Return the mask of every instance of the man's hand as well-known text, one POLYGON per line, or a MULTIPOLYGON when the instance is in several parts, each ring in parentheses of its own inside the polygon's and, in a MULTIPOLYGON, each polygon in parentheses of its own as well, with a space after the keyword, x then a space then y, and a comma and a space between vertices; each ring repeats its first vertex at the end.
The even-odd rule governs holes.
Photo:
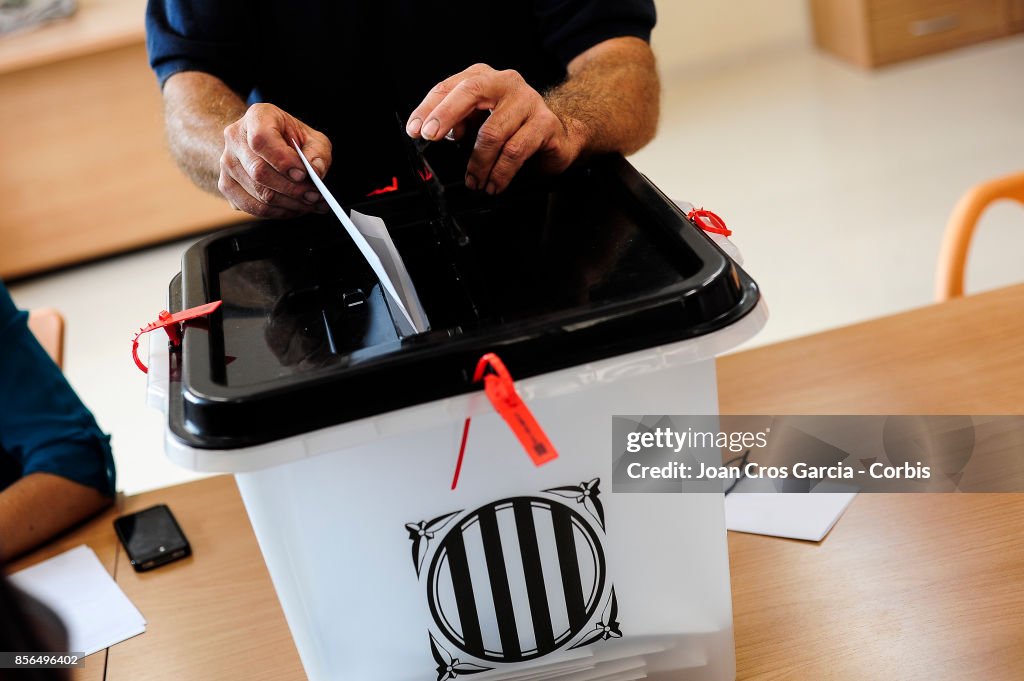
POLYGON ((219 165, 220 170, 217 187, 234 207, 257 217, 274 218, 288 218, 311 212, 327 212, 328 207, 308 176, 290 140, 295 140, 319 176, 323 179, 332 162, 332 147, 327 137, 275 106, 261 103, 252 105, 241 118, 223 129, 224 146, 219 165))
POLYGON ((472 190, 481 189, 492 195, 503 191, 528 159, 536 155, 544 172, 557 173, 563 171, 578 157, 586 142, 586 132, 572 119, 563 120, 550 109, 543 97, 526 82, 520 74, 512 70, 498 71, 484 64, 477 64, 439 83, 412 113, 407 125, 407 133, 414 138, 439 140, 451 132, 456 139, 465 133, 467 118, 477 111, 491 111, 490 115, 479 130, 465 178, 466 186, 472 190))

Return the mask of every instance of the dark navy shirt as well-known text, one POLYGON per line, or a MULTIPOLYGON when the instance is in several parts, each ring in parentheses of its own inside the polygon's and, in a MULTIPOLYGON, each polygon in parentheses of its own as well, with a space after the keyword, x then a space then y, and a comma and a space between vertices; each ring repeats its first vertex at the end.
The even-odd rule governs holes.
POLYGON ((4 285, 0 281, 0 490, 29 473, 43 472, 57 475, 94 488, 111 497, 115 489, 115 471, 108 437, 103 433, 57 367, 27 327, 27 313, 17 310, 4 285))
POLYGON ((327 135, 333 145, 333 164, 327 179, 343 201, 359 197, 374 188, 390 184, 392 176, 401 175, 408 161, 396 114, 404 121, 437 82, 478 62, 500 69, 516 69, 540 92, 564 81, 567 63, 582 52, 607 39, 629 35, 647 40, 656 20, 653 0, 538 0, 515 2, 464 0, 149 0, 146 15, 147 43, 150 59, 161 85, 173 74, 187 69, 216 75, 250 102, 272 102, 327 135))

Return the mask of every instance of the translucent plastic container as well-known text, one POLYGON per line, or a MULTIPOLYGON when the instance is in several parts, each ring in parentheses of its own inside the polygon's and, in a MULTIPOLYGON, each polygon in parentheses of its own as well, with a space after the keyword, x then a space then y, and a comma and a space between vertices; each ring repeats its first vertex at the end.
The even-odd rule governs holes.
POLYGON ((551 185, 524 186, 497 200, 452 191, 455 226, 439 217, 423 194, 413 192, 357 207, 386 220, 431 320, 431 332, 401 339, 377 285, 336 226, 324 219, 300 223, 253 223, 219 233, 190 249, 171 288, 172 308, 224 300, 214 316, 185 328, 184 341, 166 358, 167 455, 190 470, 234 473, 309 679, 410 680, 567 678, 624 681, 669 673, 676 680, 725 681, 735 676, 726 538, 722 494, 612 494, 612 414, 718 413, 714 356, 752 337, 767 316, 754 281, 626 162, 613 156, 571 173, 551 185), (538 468, 472 379, 475 363, 486 352, 496 352, 510 369, 520 394, 558 451, 558 458, 538 468), (458 485, 452 490, 454 467, 471 416, 458 485))

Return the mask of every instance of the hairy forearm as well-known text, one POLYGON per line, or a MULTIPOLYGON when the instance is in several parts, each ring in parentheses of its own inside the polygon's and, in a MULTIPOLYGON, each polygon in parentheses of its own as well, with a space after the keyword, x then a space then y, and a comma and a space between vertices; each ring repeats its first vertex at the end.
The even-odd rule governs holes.
POLYGON ((32 549, 67 528, 108 506, 113 501, 92 488, 49 473, 33 473, 19 479, 0 493, 0 560, 6 560, 32 549))
POLYGON ((246 105, 242 98, 216 77, 200 72, 181 72, 168 79, 163 90, 167 136, 172 154, 180 168, 202 189, 219 196, 218 183, 220 158, 224 150, 224 129, 246 113, 246 105))
POLYGON ((603 42, 581 54, 569 64, 567 80, 544 95, 548 106, 562 121, 570 135, 577 137, 583 155, 608 152, 634 153, 649 142, 655 135, 659 113, 660 87, 653 54, 647 42, 634 38, 618 38, 603 42))

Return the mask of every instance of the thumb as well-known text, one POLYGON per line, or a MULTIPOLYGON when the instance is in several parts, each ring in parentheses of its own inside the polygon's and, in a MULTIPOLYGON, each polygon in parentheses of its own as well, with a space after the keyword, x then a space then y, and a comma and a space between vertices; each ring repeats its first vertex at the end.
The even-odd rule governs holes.
POLYGON ((301 147, 303 153, 309 161, 311 165, 321 179, 324 178, 332 163, 332 145, 325 135, 316 131, 309 130, 305 136, 305 140, 301 147))

